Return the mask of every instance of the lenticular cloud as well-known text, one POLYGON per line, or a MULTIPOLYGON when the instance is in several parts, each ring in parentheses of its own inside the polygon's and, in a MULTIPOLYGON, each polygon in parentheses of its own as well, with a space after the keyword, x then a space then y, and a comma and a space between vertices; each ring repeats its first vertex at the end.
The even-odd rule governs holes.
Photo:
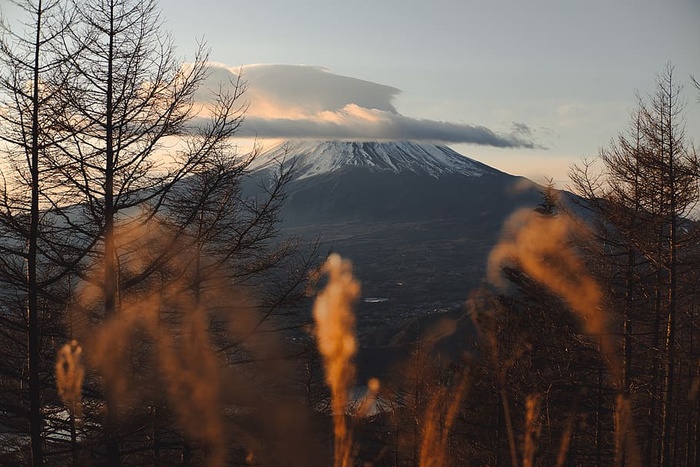
POLYGON ((240 135, 267 138, 355 139, 432 141, 450 143, 464 143, 500 147, 536 147, 528 131, 522 131, 523 124, 519 124, 519 130, 508 133, 499 133, 483 126, 413 118, 399 114, 392 101, 402 92, 393 87, 331 73, 327 68, 295 65, 251 65, 236 69, 219 64, 211 64, 209 77, 196 97, 201 104, 211 98, 211 92, 234 82, 241 76, 247 84, 245 98, 249 105, 240 135))

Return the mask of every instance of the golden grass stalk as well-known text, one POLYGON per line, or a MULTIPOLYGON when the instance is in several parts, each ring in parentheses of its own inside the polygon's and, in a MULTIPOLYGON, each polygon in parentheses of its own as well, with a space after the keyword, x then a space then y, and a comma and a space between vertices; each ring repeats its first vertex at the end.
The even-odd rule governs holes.
POLYGON ((539 394, 532 394, 527 396, 526 401, 525 433, 523 451, 523 467, 534 467, 534 459, 537 449, 537 443, 540 434, 541 428, 538 422, 540 411, 540 406, 541 398, 539 394))
POLYGON ((126 344, 135 342, 135 336, 139 331, 153 338, 155 346, 152 350, 157 372, 165 384, 162 393, 177 417, 178 423, 189 437, 205 441, 207 448, 207 466, 226 466, 227 450, 221 396, 221 385, 219 360, 207 330, 208 323, 205 308, 199 307, 183 292, 173 286, 172 296, 168 297, 171 305, 175 304, 183 310, 184 318, 176 332, 160 321, 159 314, 164 305, 161 291, 144 296, 133 302, 122 304, 119 312, 96 329, 88 340, 90 363, 102 376, 114 392, 118 402, 125 406, 135 403, 142 388, 128 367, 126 344))
POLYGON ((566 460, 567 456, 570 446, 573 433, 573 429, 574 417, 570 416, 568 420, 564 431, 561 438, 559 450, 557 456, 557 460, 556 467, 563 467, 566 460))
MULTIPOLYGON (((514 213, 506 223, 505 234, 489 255, 488 266, 488 278, 495 284, 502 284, 500 272, 503 263, 515 263, 528 275, 562 298, 576 315, 590 337, 599 341, 600 351, 607 362, 614 384, 620 389, 622 385, 622 367, 615 342, 608 331, 608 322, 602 291, 590 274, 570 243, 573 237, 585 238, 590 235, 586 227, 581 223, 568 216, 542 216, 527 208, 514 213)), ((615 411, 616 445, 616 459, 618 464, 622 462, 639 465, 635 438, 632 431, 631 412, 628 399, 622 394, 617 397, 615 411), (629 454, 628 459, 622 459, 629 454)))
POLYGON ((338 254, 331 254, 321 269, 328 275, 328 283, 323 291, 319 293, 314 305, 313 314, 316 324, 316 338, 318 347, 324 362, 326 382, 331 390, 334 431, 334 467, 346 467, 352 465, 352 435, 347 427, 346 414, 349 389, 355 377, 355 368, 352 361, 357 349, 355 334, 355 318, 351 308, 360 295, 360 284, 353 278, 351 262, 342 259, 338 254))
POLYGON ((440 387, 432 397, 426 409, 422 434, 419 459, 419 467, 439 467, 447 464, 448 459, 447 450, 449 435, 468 385, 468 375, 465 371, 461 377, 453 392, 448 391, 446 387, 440 387))
POLYGON ((505 385, 502 385, 500 391, 501 395, 501 399, 506 426, 506 431, 508 436, 509 450, 512 466, 515 467, 519 466, 518 460, 517 445, 516 447, 515 433, 512 420, 509 401, 505 385))
POLYGON ((354 414, 355 419, 359 419, 364 417, 368 415, 372 408, 377 398, 378 393, 381 385, 379 380, 376 378, 371 378, 368 382, 367 392, 354 414))
POLYGON ((75 339, 62 346, 57 355, 55 370, 58 394, 72 416, 76 419, 81 420, 83 415, 82 406, 82 385, 85 372, 82 360, 82 348, 75 339))
POLYGON ((181 338, 178 342, 173 336, 164 331, 159 334, 157 342, 157 353, 159 370, 165 382, 165 392, 179 423, 190 437, 203 440, 207 443, 208 448, 207 465, 213 467, 226 465, 227 452, 224 417, 222 412, 220 372, 221 368, 207 332, 206 310, 194 307, 188 311, 187 321, 183 325, 181 338))
POLYGON ((639 456, 639 448, 633 433, 631 404, 627 396, 623 394, 618 394, 616 398, 614 419, 615 423, 615 466, 621 466, 630 465, 634 466, 641 465, 641 460, 639 456))
POLYGON ((504 236, 491 252, 488 261, 488 277, 494 284, 502 284, 500 270, 502 265, 509 262, 516 263, 524 272, 563 299, 579 319, 585 330, 592 338, 600 339, 602 355, 607 359, 615 383, 620 385, 622 373, 616 344, 607 331, 608 321, 603 300, 603 293, 596 282, 587 271, 584 264, 570 244, 572 237, 584 237, 589 235, 587 228, 572 218, 564 215, 552 217, 542 216, 529 209, 523 209, 513 214, 506 223, 504 236))

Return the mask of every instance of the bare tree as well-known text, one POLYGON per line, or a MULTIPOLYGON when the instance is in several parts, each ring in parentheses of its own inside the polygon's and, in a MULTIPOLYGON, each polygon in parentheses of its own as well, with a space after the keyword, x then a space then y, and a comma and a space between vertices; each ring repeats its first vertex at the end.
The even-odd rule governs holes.
POLYGON ((676 383, 679 377, 677 367, 679 343, 677 337, 679 315, 683 300, 681 279, 691 268, 690 256, 697 238, 697 230, 687 221, 698 200, 697 155, 685 138, 683 105, 672 65, 668 65, 657 78, 656 91, 647 99, 640 99, 629 131, 601 151, 602 173, 596 174, 587 166, 574 168, 571 175, 575 190, 585 198, 583 206, 591 210, 597 220, 597 231, 605 251, 609 291, 618 309, 623 310, 622 322, 625 339, 624 379, 626 391, 634 387, 649 386, 645 456, 648 464, 673 465, 678 445, 678 404, 676 383), (636 374, 632 362, 652 361, 651 369, 638 367, 636 374), (660 437, 660 444, 655 441, 657 433, 660 437))
MULTIPOLYGON (((51 207, 65 231, 64 241, 54 243, 48 255, 53 262, 69 267, 79 279, 101 290, 101 311, 91 315, 99 321, 116 315, 126 291, 157 269, 147 264, 137 273, 124 277, 121 272, 134 257, 127 244, 117 244, 117 227, 134 228, 144 225, 155 217, 172 187, 196 168, 208 155, 218 152, 238 128, 244 108, 238 104, 239 92, 218 100, 207 125, 194 126, 194 94, 207 74, 207 51, 200 46, 191 64, 183 64, 177 60, 170 37, 161 31, 161 22, 155 0, 76 0, 71 4, 77 19, 68 25, 63 37, 65 49, 81 49, 79 53, 63 63, 59 71, 65 83, 60 95, 61 116, 54 128, 61 142, 51 154, 51 162, 58 188, 51 192, 51 207), (196 145, 178 143, 176 139, 189 133, 197 133, 196 145)), ((108 462, 113 465, 119 464, 119 404, 107 382, 106 395, 108 408, 105 423, 108 462)))
POLYGON ((40 371, 44 363, 41 358, 42 330, 40 302, 40 290, 62 276, 61 272, 40 278, 40 228, 42 220, 42 198, 51 183, 44 160, 46 154, 56 142, 52 127, 60 111, 57 95, 61 87, 56 70, 70 58, 71 51, 58 52, 58 41, 72 20, 61 10, 61 2, 54 0, 12 1, 25 13, 27 20, 23 31, 17 32, 4 23, 0 24, 0 137, 5 160, 0 200, 0 227, 3 239, 0 249, 2 253, 2 282, 12 290, 20 290, 26 302, 27 316, 29 416, 32 461, 33 465, 42 465, 44 456, 42 451, 43 423, 40 371))
POLYGON ((680 251, 683 233, 679 232, 682 219, 688 215, 698 201, 697 169, 698 165, 697 156, 686 143, 684 131, 683 104, 680 99, 681 87, 676 83, 673 66, 669 65, 657 79, 656 91, 651 97, 649 105, 644 108, 644 135, 653 156, 654 168, 658 170, 660 184, 653 187, 659 194, 659 205, 664 228, 660 240, 664 253, 663 264, 667 274, 666 319, 664 335, 665 360, 664 365, 662 418, 662 442, 661 465, 671 465, 675 463, 671 456, 673 434, 671 433, 675 414, 674 385, 676 378, 676 354, 678 345, 676 341, 678 314, 678 295, 680 267, 680 251))

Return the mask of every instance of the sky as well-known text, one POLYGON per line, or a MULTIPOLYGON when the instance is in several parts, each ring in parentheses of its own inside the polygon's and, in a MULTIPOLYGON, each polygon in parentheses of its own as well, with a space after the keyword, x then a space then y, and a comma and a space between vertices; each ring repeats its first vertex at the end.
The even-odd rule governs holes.
MULTIPOLYGON (((548 176, 565 188, 569 165, 595 155, 625 128, 638 97, 653 92, 655 75, 672 62, 687 103, 687 134, 700 145, 700 94, 690 85, 690 74, 700 78, 700 0, 527 0, 437 0, 419 2, 411 0, 304 0, 293 2, 286 0, 162 0, 160 4, 166 29, 170 30, 183 61, 192 57, 198 41, 204 40, 211 49, 212 73, 209 85, 242 73, 250 85, 245 97, 251 105, 242 133, 268 139, 267 147, 280 138, 303 137, 323 139, 439 139, 463 154, 510 173, 542 181, 548 176)), ((0 2, 7 14, 6 0, 0 2)))

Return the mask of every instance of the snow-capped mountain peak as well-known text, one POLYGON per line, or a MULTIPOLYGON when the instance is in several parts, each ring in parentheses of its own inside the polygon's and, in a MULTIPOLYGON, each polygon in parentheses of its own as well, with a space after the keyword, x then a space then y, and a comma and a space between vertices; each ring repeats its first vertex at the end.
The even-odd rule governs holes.
POLYGON ((297 179, 303 179, 336 171, 348 167, 366 168, 374 172, 412 173, 429 175, 437 178, 444 174, 460 174, 466 176, 479 177, 486 173, 502 173, 495 169, 463 156, 446 146, 408 142, 390 142, 290 141, 262 153, 249 168, 254 171, 277 167, 282 161, 285 165, 294 164, 297 179))

